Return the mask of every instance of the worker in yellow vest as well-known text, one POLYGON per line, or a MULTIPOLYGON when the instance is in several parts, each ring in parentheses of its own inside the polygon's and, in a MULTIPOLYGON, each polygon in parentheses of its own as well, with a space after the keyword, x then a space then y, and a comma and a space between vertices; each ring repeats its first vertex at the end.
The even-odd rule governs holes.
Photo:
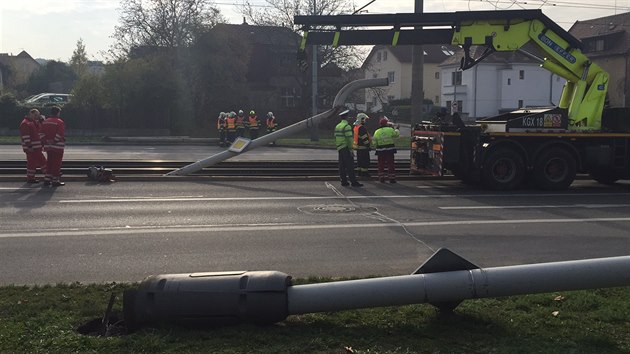
POLYGON ((336 146, 338 152, 339 168, 340 181, 342 186, 352 185, 354 187, 361 187, 364 185, 357 181, 354 171, 354 164, 352 152, 353 140, 353 131, 347 120, 348 110, 345 110, 339 114, 341 121, 335 126, 334 135, 336 146))
MULTIPOLYGON (((267 134, 269 134, 276 131, 277 129, 277 122, 273 112, 268 112, 266 122, 267 130, 267 134)), ((274 141, 269 144, 273 146, 275 146, 276 145, 275 141, 274 141)))
POLYGON ((390 183, 396 183, 395 160, 394 155, 397 151, 395 145, 395 139, 400 136, 399 130, 391 125, 387 117, 383 116, 379 121, 380 128, 375 131, 373 138, 373 142, 378 160, 378 175, 380 183, 385 183, 388 178, 390 183), (388 171, 387 176, 385 172, 386 167, 388 171))
POLYGON ((224 147, 222 146, 226 146, 226 113, 221 111, 217 119, 217 129, 219 133, 219 146, 224 147))

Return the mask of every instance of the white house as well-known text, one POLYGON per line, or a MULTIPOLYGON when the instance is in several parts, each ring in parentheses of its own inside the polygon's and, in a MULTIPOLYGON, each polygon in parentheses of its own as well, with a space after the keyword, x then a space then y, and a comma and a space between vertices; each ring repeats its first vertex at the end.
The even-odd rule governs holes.
MULTIPOLYGON (((373 47, 362 66, 365 73, 365 78, 389 78, 389 86, 379 90, 366 90, 366 106, 368 111, 377 111, 381 109, 383 104, 392 100, 407 99, 411 98, 412 68, 412 46, 388 46, 378 45, 373 47)), ((441 104, 441 69, 438 65, 454 54, 455 47, 442 45, 424 45, 424 67, 423 78, 424 98, 433 101, 436 106, 441 104)))
POLYGON ((554 106, 558 104, 562 89, 566 81, 562 78, 540 67, 538 63, 528 57, 516 52, 507 52, 495 53, 486 58, 476 65, 464 72, 459 69, 463 51, 459 50, 454 56, 446 60, 440 65, 441 73, 441 94, 442 106, 461 113, 463 117, 471 119, 492 116, 507 112, 523 107, 531 107, 554 106))

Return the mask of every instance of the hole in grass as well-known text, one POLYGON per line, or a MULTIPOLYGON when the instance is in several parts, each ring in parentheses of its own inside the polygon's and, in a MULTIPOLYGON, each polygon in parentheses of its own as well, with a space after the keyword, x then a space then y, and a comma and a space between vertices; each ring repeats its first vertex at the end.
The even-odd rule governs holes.
POLYGON ((112 310, 116 297, 116 293, 111 293, 107 308, 102 318, 98 318, 91 320, 77 328, 77 332, 82 335, 101 336, 107 337, 112 336, 121 336, 129 333, 129 332, 121 314, 112 312, 112 310))
POLYGON ((120 313, 115 313, 110 315, 107 322, 103 322, 103 318, 97 318, 89 321, 78 327, 76 331, 80 334, 91 336, 102 336, 106 337, 113 336, 120 336, 128 334, 126 326, 120 313))

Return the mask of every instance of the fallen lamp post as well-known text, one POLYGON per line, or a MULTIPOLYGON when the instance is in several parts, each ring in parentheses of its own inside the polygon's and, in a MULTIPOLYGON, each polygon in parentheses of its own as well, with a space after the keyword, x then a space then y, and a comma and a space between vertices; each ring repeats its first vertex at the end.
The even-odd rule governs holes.
POLYGON ((129 331, 157 323, 174 323, 192 325, 225 325, 243 323, 270 324, 282 321, 290 315, 364 308, 429 303, 444 311, 452 311, 462 300, 550 292, 626 286, 630 285, 630 256, 604 258, 487 268, 480 268, 447 249, 442 248, 410 275, 353 280, 292 286, 290 275, 276 271, 248 271, 158 275, 149 277, 140 283, 138 288, 125 291, 123 298, 123 311, 125 323, 129 331))

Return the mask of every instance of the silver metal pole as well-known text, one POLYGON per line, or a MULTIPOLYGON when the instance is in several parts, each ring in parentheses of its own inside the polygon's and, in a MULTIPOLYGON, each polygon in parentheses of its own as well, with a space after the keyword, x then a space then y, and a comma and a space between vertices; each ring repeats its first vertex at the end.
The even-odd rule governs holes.
POLYGON ((347 98, 356 90, 370 87, 385 86, 389 83, 387 79, 365 79, 353 81, 346 85, 340 90, 335 98, 332 109, 271 133, 262 136, 250 142, 248 146, 241 152, 234 152, 226 150, 166 174, 164 176, 180 176, 187 175, 221 162, 245 152, 261 146, 265 146, 278 139, 290 136, 316 124, 323 120, 335 115, 344 105, 347 98))
MULTIPOLYGON (((318 50, 318 46, 313 44, 312 49, 312 61, 311 65, 312 71, 312 110, 312 116, 317 115, 318 111, 317 103, 318 87, 318 62, 317 58, 318 50)), ((319 141, 318 123, 313 125, 314 126, 310 126, 311 134, 311 141, 319 141)), ((313 15, 317 15, 316 6, 316 0, 313 0, 313 15)))
MULTIPOLYGON (((423 47, 415 44, 412 48, 412 72, 411 105, 412 105, 411 109, 410 124, 413 129, 415 123, 422 121, 422 117, 424 104, 424 84, 423 80, 424 74, 424 52, 423 47)), ((414 12, 422 14, 424 1, 422 0, 414 0, 414 12)), ((422 25, 414 28, 417 29, 422 29, 422 25)))
POLYGON ((391 306, 422 303, 459 302, 466 299, 482 298, 585 289, 630 286, 630 256, 502 267, 422 274, 295 286, 289 287, 287 291, 289 314, 299 314, 373 307, 391 306))
POLYGON ((442 247, 411 275, 292 286, 288 274, 271 271, 248 272, 244 271, 157 275, 145 279, 136 290, 132 289, 125 292, 123 308, 128 329, 149 323, 185 320, 192 320, 215 324, 230 324, 243 322, 264 323, 273 323, 281 321, 289 315, 363 308, 429 303, 443 310, 453 310, 462 300, 469 299, 611 287, 630 286, 630 256, 499 267, 483 269, 442 247))

